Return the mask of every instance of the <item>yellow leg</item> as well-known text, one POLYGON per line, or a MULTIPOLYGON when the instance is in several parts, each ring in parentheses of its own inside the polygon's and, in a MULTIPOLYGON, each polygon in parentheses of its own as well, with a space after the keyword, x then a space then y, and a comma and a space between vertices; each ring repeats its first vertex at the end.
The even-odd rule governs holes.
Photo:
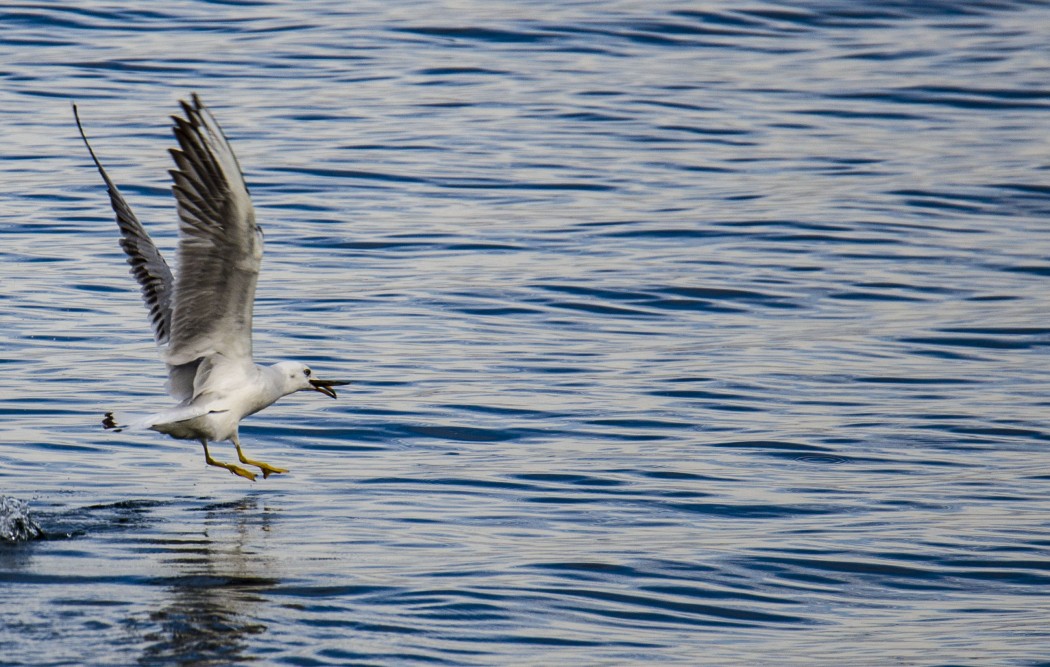
POLYGON ((241 448, 237 434, 233 434, 232 440, 236 448, 240 462, 260 468, 265 479, 275 473, 285 473, 289 470, 275 467, 263 462, 250 459, 245 456, 241 448))
POLYGON ((201 442, 204 448, 205 458, 208 465, 224 468, 230 472, 255 482, 256 475, 238 466, 218 461, 212 458, 209 453, 207 441, 202 439, 201 442))

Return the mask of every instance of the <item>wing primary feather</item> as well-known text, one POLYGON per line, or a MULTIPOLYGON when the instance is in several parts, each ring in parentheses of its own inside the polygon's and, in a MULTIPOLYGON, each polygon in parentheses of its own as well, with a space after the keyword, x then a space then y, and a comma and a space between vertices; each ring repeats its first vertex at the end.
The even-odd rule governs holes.
MULTIPOLYGON (((211 112, 201 101, 197 93, 192 93, 191 98, 196 108, 201 115, 206 115, 208 120, 207 126, 214 129, 218 134, 218 138, 224 144, 229 145, 229 141, 221 127, 211 112)), ((230 154, 232 160, 243 180, 243 170, 235 153, 234 154, 231 149, 230 154)), ((242 184, 246 192, 251 193, 246 182, 242 184)))
POLYGON ((190 101, 179 101, 183 116, 172 116, 173 131, 179 147, 169 150, 176 167, 170 173, 179 216, 180 239, 177 254, 180 274, 174 288, 176 306, 172 318, 172 331, 166 359, 170 366, 180 366, 217 355, 239 362, 251 362, 251 329, 255 288, 262 255, 262 243, 248 191, 240 166, 226 137, 212 115, 194 93, 190 101))
POLYGON ((171 333, 172 309, 172 299, 175 282, 170 269, 143 226, 101 164, 89 142, 81 122, 76 104, 73 104, 74 117, 81 137, 106 186, 110 200, 122 237, 120 243, 126 255, 132 274, 140 285, 142 296, 149 313, 149 319, 157 345, 164 345, 168 343, 171 333))

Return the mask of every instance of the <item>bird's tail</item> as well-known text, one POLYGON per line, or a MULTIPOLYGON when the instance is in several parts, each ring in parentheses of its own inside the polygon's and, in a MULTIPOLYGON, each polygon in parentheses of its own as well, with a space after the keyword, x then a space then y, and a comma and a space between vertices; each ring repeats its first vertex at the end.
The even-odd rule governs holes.
POLYGON ((138 431, 150 429, 157 420, 158 415, 153 415, 141 416, 126 423, 119 423, 113 412, 106 412, 101 423, 103 429, 118 433, 127 430, 138 431))
POLYGON ((178 428, 181 423, 201 416, 210 412, 223 412, 223 410, 211 410, 197 406, 181 406, 158 413, 136 417, 125 423, 119 423, 112 412, 105 413, 102 423, 102 428, 118 433, 126 430, 135 431, 153 430, 158 432, 171 434, 172 429, 178 428))

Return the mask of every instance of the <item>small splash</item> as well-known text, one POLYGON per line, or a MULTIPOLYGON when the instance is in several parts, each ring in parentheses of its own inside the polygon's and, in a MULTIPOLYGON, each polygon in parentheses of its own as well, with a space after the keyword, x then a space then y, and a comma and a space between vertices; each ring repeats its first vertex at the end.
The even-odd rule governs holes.
POLYGON ((30 515, 28 503, 9 496, 0 495, 0 543, 16 543, 43 538, 43 532, 30 515))

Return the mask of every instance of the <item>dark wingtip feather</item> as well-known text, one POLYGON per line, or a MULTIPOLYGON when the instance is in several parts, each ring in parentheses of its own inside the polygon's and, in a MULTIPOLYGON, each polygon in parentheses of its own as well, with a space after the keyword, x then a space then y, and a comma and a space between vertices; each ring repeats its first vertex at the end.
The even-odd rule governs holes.
POLYGON ((76 103, 72 103, 72 107, 76 124, 80 135, 93 161, 103 178, 107 186, 113 190, 115 187, 105 171, 93 150, 83 128, 76 103))
POLYGON ((122 237, 120 244, 125 253, 132 268, 132 274, 139 284, 148 310, 156 342, 161 345, 168 342, 171 316, 170 294, 174 281, 169 268, 143 227, 107 173, 90 145, 80 119, 77 105, 72 103, 73 113, 81 137, 106 186, 122 237))

